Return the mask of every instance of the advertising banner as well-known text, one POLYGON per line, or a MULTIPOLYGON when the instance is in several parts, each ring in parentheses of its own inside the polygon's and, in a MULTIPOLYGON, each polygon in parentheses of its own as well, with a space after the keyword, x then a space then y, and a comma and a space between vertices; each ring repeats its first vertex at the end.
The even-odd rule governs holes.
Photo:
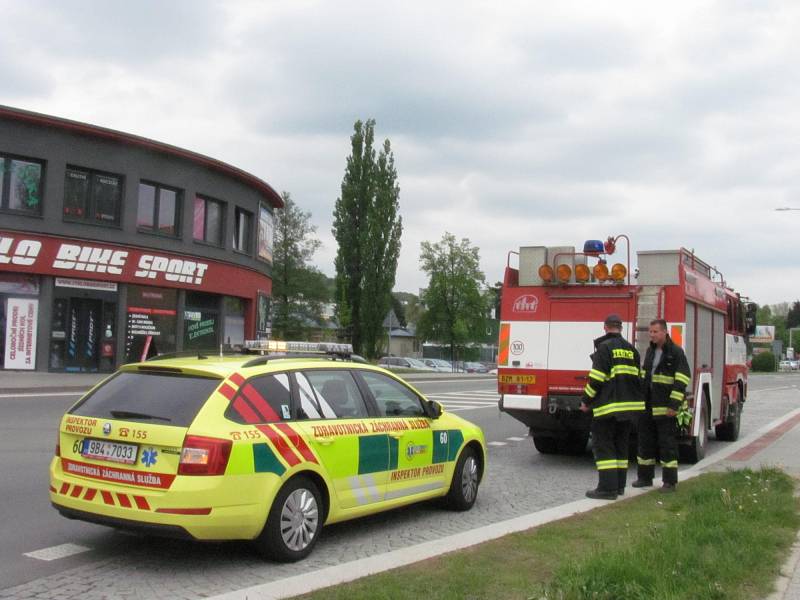
POLYGON ((35 369, 36 345, 36 337, 38 318, 38 300, 27 298, 7 298, 5 352, 4 369, 12 369, 31 370, 35 369))
POLYGON ((761 326, 756 326, 756 332, 748 338, 751 343, 768 343, 772 342, 775 338, 775 326, 761 326))

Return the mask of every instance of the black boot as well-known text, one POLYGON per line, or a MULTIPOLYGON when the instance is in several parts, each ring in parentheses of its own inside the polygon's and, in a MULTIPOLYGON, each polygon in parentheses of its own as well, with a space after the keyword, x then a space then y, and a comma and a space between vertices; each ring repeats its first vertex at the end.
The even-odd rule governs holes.
POLYGON ((655 465, 642 464, 643 459, 638 457, 637 476, 637 480, 631 484, 634 488, 652 487, 655 471, 655 465))
POLYGON ((611 500, 615 500, 617 497, 617 491, 608 491, 597 489, 587 490, 586 495, 587 497, 592 499, 611 500))

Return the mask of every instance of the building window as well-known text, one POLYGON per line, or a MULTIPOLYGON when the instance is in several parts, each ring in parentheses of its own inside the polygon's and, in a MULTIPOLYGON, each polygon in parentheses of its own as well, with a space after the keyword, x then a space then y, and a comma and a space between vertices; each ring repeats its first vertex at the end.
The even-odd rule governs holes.
POLYGON ((30 160, 0 155, 0 208, 12 211, 37 215, 41 214, 41 202, 43 171, 43 163, 30 160))
POLYGON ((71 167, 67 167, 65 177, 64 218, 68 220, 76 220, 108 225, 119 225, 119 221, 122 193, 122 176, 71 167))
POLYGON ((175 237, 179 236, 179 229, 181 196, 180 191, 155 184, 139 182, 137 228, 142 231, 147 231, 175 237))
POLYGON ((251 253, 253 214, 238 207, 235 210, 234 246, 234 249, 240 252, 251 253))
POLYGON ((193 236, 195 240, 209 243, 218 246, 223 246, 224 216, 224 203, 213 199, 196 196, 194 203, 193 236))

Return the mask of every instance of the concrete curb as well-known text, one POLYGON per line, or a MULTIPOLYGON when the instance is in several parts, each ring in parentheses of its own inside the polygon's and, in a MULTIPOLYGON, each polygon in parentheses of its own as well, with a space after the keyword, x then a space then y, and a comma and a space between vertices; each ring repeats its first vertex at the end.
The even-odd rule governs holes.
POLYGON ((788 600, 787 592, 789 587, 792 582, 800 561, 800 531, 792 547, 792 552, 780 569, 780 574, 775 583, 775 591, 764 600, 788 600))
MULTIPOLYGON (((275 600, 292 597, 411 564, 430 558, 472 546, 504 536, 592 510, 609 503, 605 501, 584 499, 511 519, 433 541, 419 544, 398 550, 251 587, 211 597, 211 600, 275 600)), ((690 468, 680 472, 681 481, 691 479, 701 474, 710 467, 725 460, 733 454, 800 413, 799 408, 769 423, 754 433, 730 445, 720 452, 690 468)), ((635 489, 616 502, 653 491, 651 490, 635 489)), ((793 574, 797 558, 789 569, 789 561, 783 569, 793 574)), ((783 596, 779 596, 768 600, 782 600, 783 596)), ((796 552, 800 558, 800 547, 796 547, 796 552)))

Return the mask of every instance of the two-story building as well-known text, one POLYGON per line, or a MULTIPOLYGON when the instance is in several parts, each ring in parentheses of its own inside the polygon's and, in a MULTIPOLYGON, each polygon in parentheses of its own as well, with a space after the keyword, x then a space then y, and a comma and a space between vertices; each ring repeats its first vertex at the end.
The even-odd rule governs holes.
POLYGON ((110 371, 122 363, 183 350, 211 351, 267 334, 269 327, 273 225, 273 210, 284 206, 280 196, 268 183, 234 166, 190 151, 134 135, 46 115, 0 106, 0 368, 83 372, 110 371))

